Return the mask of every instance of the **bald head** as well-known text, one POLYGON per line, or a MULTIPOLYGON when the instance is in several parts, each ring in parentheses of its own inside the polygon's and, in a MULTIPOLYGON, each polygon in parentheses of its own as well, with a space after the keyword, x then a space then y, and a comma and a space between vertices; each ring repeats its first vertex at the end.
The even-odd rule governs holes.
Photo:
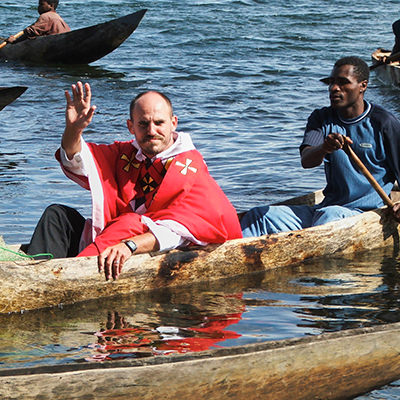
POLYGON ((135 106, 138 104, 143 97, 146 97, 146 101, 148 99, 153 102, 162 99, 166 104, 170 111, 171 117, 173 114, 173 109, 172 104, 169 98, 164 94, 160 92, 151 90, 140 93, 131 101, 130 106, 130 116, 132 119, 133 115, 135 106), (160 99, 157 99, 158 96, 160 99))

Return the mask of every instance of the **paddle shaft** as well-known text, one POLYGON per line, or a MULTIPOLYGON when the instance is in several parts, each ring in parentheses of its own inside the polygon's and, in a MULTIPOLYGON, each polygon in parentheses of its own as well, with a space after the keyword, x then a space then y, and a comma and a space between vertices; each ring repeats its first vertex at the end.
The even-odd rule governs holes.
MULTIPOLYGON (((18 32, 18 33, 14 35, 15 40, 16 39, 20 37, 24 34, 24 31, 22 31, 18 32)), ((0 49, 6 46, 8 43, 9 42, 5 41, 4 42, 0 44, 0 49)))
POLYGON ((386 193, 375 179, 352 149, 348 143, 345 143, 343 149, 349 157, 357 166, 370 183, 372 187, 373 187, 384 202, 388 207, 394 207, 394 202, 390 199, 386 193))
POLYGON ((395 60, 400 59, 400 52, 398 52, 396 53, 391 55, 387 57, 385 61, 379 61, 375 64, 369 67, 370 70, 373 70, 378 67, 382 65, 384 65, 390 63, 390 62, 395 60))

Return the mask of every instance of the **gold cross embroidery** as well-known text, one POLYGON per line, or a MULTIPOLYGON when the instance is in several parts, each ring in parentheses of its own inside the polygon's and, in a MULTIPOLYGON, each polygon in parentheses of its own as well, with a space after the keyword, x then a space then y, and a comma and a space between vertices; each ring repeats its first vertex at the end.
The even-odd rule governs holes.
POLYGON ((124 153, 121 157, 121 160, 123 160, 127 162, 127 163, 123 168, 123 169, 125 172, 129 172, 131 164, 134 168, 138 169, 140 165, 140 163, 136 161, 135 163, 135 153, 132 153, 131 158, 127 158, 129 157, 125 154, 124 153))

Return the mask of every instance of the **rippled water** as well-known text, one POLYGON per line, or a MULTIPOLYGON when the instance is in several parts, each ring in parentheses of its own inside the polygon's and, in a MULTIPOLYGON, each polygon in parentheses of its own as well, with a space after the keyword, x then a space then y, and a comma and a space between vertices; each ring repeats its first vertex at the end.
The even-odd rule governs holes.
MULTIPOLYGON (((146 8, 148 12, 135 32, 119 49, 87 67, 44 67, 5 63, 0 64, 1 76, 0 86, 26 85, 30 88, 16 101, 0 112, 0 233, 8 243, 27 241, 44 208, 50 203, 60 202, 79 208, 85 215, 89 213, 89 196, 62 175, 53 157, 59 143, 64 121, 64 90, 78 79, 91 82, 98 111, 86 135, 89 140, 108 142, 129 138, 125 125, 129 101, 140 91, 151 88, 165 91, 173 101, 181 129, 190 132, 196 145, 203 154, 213 175, 239 210, 320 189, 324 183, 323 171, 319 169, 305 171, 300 168, 298 149, 307 117, 314 108, 328 104, 326 88, 318 80, 331 70, 334 60, 345 55, 358 55, 370 63, 370 54, 378 47, 391 48, 393 41, 390 24, 397 18, 398 1, 353 1, 305 0, 294 3, 281 0, 218 0, 155 0, 149 1, 85 0, 62 0, 58 10, 73 29, 90 25, 146 8)), ((384 277, 380 265, 366 262, 365 268, 376 269, 375 293, 352 295, 352 304, 343 308, 343 314, 323 324, 313 311, 337 310, 334 296, 312 298, 281 290, 247 283, 211 298, 211 302, 224 298, 233 314, 243 311, 240 321, 226 327, 241 336, 220 341, 218 345, 228 345, 250 341, 293 336, 368 324, 371 319, 382 322, 380 296, 390 285, 393 274, 384 277), (305 316, 310 302, 314 305, 302 327, 294 310, 298 307, 305 316), (365 306, 364 301, 368 302, 367 315, 357 313, 365 306)), ((27 315, 10 317, 2 328, 14 334, 17 325, 30 328, 17 330, 16 339, 5 353, 5 368, 19 363, 40 362, 49 363, 94 356, 98 344, 93 333, 107 327, 107 309, 99 316, 94 305, 77 323, 74 310, 49 310, 50 318, 27 315)), ((3 0, 0 4, 0 35, 5 36, 17 32, 36 18, 36 0, 22 2, 3 0)), ((168 318, 177 319, 177 328, 188 328, 180 321, 193 312, 194 299, 183 300, 177 295, 175 302, 169 299, 134 301, 135 309, 151 309, 155 314, 146 315, 139 325, 145 324, 159 312, 168 318)), ((372 75, 366 99, 380 104, 399 115, 398 89, 383 85, 372 75)), ((298 274, 297 283, 300 287, 320 286, 310 276, 298 274)), ((342 280, 336 277, 338 287, 344 287, 355 278, 350 274, 342 280)), ((280 274, 273 274, 269 281, 280 281, 280 274)), ((150 330, 160 324, 158 320, 145 328, 150 330)), ((201 311, 195 325, 201 324, 204 316, 201 311)), ((396 271, 397 261, 392 259, 392 268, 396 271)), ((337 268, 328 263, 322 269, 337 268)), ((346 263, 337 263, 346 270, 346 263)), ((200 299, 208 294, 200 292, 200 299)), ((130 324, 132 311, 128 309, 130 324)))

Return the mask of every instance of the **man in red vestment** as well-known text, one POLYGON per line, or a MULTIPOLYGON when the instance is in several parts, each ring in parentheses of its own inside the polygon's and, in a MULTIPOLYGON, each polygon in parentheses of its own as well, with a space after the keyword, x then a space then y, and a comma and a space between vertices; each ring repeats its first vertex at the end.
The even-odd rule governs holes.
POLYGON ((173 113, 171 102, 164 94, 154 91, 141 93, 132 101, 127 126, 134 139, 130 141, 101 145, 85 142, 82 136, 84 129, 91 123, 96 107, 91 105, 91 85, 79 82, 72 86, 72 98, 66 90, 67 107, 66 114, 66 127, 63 135, 61 147, 56 154, 66 175, 83 187, 91 191, 92 199, 92 218, 86 221, 76 210, 60 205, 53 205, 47 208, 36 228, 27 252, 33 254, 48 252, 57 257, 98 255, 100 270, 104 270, 107 279, 118 277, 126 260, 133 254, 155 251, 163 251, 192 244, 203 245, 210 243, 222 243, 228 240, 242 237, 236 211, 210 174, 201 155, 195 148, 188 134, 175 131, 179 120, 173 113))

